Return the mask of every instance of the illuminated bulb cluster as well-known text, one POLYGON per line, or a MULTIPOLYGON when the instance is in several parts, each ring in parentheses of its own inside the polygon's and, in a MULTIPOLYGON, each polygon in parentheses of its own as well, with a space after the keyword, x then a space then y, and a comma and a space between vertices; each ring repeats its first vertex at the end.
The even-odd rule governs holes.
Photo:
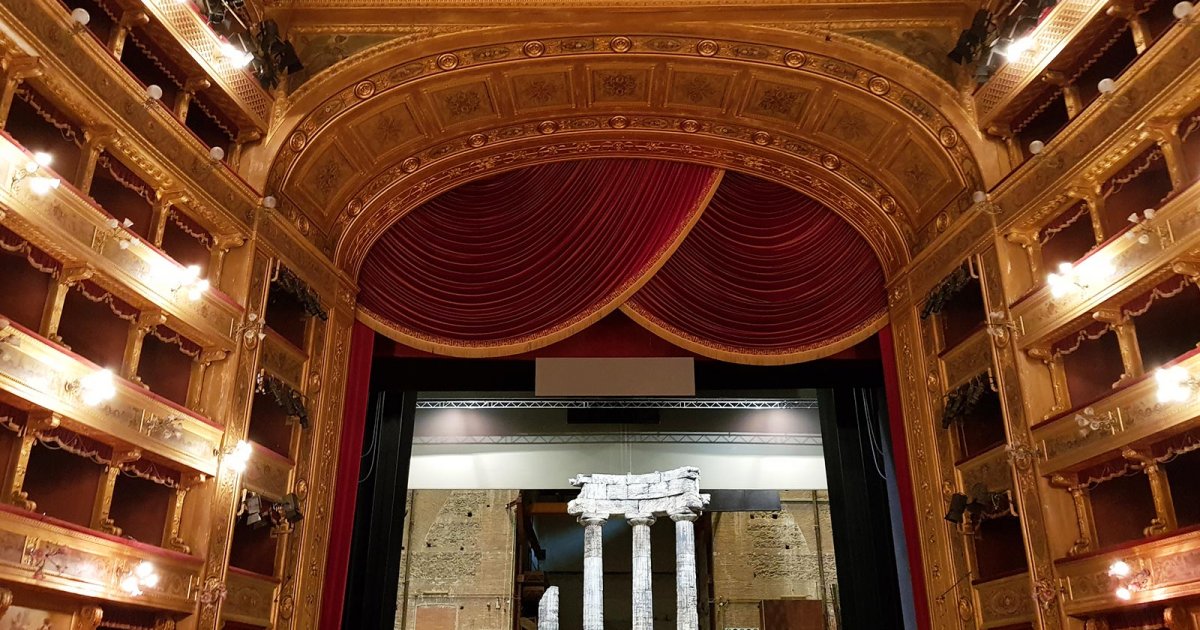
POLYGON ((1105 280, 1116 271, 1110 264, 1095 260, 1089 260, 1085 266, 1075 267, 1072 263, 1064 262, 1059 264, 1058 271, 1047 275, 1046 282, 1053 298, 1059 298, 1087 288, 1092 284, 1105 280))
POLYGON ((1192 377, 1187 370, 1180 366, 1163 367, 1155 371, 1155 378, 1158 387, 1157 394, 1158 401, 1164 403, 1180 403, 1187 402, 1194 394, 1200 385, 1200 381, 1192 377))
POLYGON ((1155 218, 1155 209, 1145 209, 1141 215, 1135 212, 1130 214, 1127 219, 1134 227, 1125 233, 1123 237, 1128 240, 1136 240, 1140 244, 1149 244, 1151 239, 1150 234, 1150 229, 1147 223, 1155 218))
POLYGON ((1034 49, 1035 45, 1035 41, 1031 34, 1014 40, 1005 49, 1004 54, 1009 61, 1014 60, 1022 56, 1026 53, 1034 49))
POLYGON ((1115 582, 1114 594, 1119 600, 1127 601, 1131 599, 1134 593, 1144 590, 1150 586, 1150 572, 1144 569, 1134 574, 1131 566, 1123 560, 1117 560, 1112 563, 1108 570, 1108 575, 1115 582))
POLYGON ((209 280, 198 277, 202 270, 196 265, 189 265, 182 270, 177 290, 185 291, 190 301, 195 301, 201 298, 204 293, 210 286, 209 280))
POLYGON ((153 564, 143 561, 136 566, 133 571, 125 575, 120 581, 119 585, 121 589, 131 596, 139 596, 143 594, 142 588, 155 588, 159 582, 159 577, 153 564))
POLYGON ((107 369, 103 369, 92 373, 78 380, 77 385, 77 390, 82 401, 89 406, 95 406, 113 398, 116 393, 116 387, 113 372, 107 369))
POLYGON ((221 43, 219 50, 221 56, 227 60, 230 64, 239 69, 247 67, 253 62, 255 58, 253 54, 240 49, 229 42, 227 41, 221 43))
POLYGON ((22 169, 14 173, 11 184, 13 185, 26 178, 30 178, 30 190, 39 196, 44 195, 59 187, 61 182, 58 178, 45 176, 35 176, 40 170, 49 167, 53 160, 49 153, 39 151, 33 153, 31 158, 25 162, 22 169))
POLYGON ((226 453, 225 463, 230 469, 239 474, 245 471, 252 453, 252 448, 249 443, 243 440, 239 440, 235 446, 226 453))
POLYGON ((113 235, 118 237, 118 245, 120 249, 124 250, 129 248, 133 243, 137 242, 137 238, 127 234, 123 236, 118 235, 119 230, 123 230, 127 231, 131 229, 133 225, 133 221, 127 218, 120 222, 115 218, 111 218, 106 221, 107 226, 113 233, 113 235))

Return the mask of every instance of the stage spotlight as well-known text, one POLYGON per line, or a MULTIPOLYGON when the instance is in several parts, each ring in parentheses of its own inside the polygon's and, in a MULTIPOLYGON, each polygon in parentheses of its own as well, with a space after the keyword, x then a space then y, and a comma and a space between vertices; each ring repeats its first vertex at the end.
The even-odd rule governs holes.
POLYGON ((260 529, 271 524, 263 513, 262 500, 258 494, 253 492, 247 491, 243 499, 242 510, 245 515, 245 524, 254 529, 260 529))
POLYGON ((297 495, 293 493, 287 493, 278 505, 281 509, 284 517, 288 523, 296 523, 304 518, 299 508, 299 499, 297 495))
POLYGON ((960 524, 963 522, 964 516, 968 503, 968 497, 960 493, 955 493, 951 496, 949 508, 944 518, 951 523, 960 524))
POLYGON ((976 60, 989 35, 991 23, 991 14, 985 9, 980 9, 974 16, 971 27, 962 31, 954 48, 947 56, 954 62, 963 66, 976 60))

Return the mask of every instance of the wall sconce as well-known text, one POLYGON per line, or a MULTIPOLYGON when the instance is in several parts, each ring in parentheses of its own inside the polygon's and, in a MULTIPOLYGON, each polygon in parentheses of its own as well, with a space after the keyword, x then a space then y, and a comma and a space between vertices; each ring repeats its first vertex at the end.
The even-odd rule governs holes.
POLYGON ((1108 575, 1115 582, 1114 595, 1124 601, 1130 600, 1134 593, 1145 590, 1150 587, 1151 577, 1149 569, 1144 568, 1135 573, 1130 565, 1123 560, 1115 560, 1108 569, 1108 575))
POLYGON ((210 147, 209 156, 210 160, 215 163, 218 163, 223 160, 225 156, 225 152, 223 148, 218 146, 210 147))
POLYGON ((246 440, 239 440, 234 447, 228 447, 223 451, 216 453, 223 455, 223 463, 230 469, 236 473, 240 474, 244 472, 248 464, 250 458, 253 452, 251 445, 246 440))
POLYGON ((120 222, 115 218, 109 218, 106 222, 107 232, 101 232, 98 239, 97 247, 102 250, 106 242, 111 239, 116 239, 118 246, 121 250, 127 250, 133 243, 139 240, 129 233, 133 225, 133 221, 127 218, 120 222))
POLYGON ((71 11, 70 16, 73 22, 72 29, 75 34, 82 32, 90 22, 90 14, 86 9, 80 8, 76 8, 71 11))
POLYGON ((199 266, 195 265, 190 265, 175 271, 175 277, 172 281, 173 285, 171 289, 172 293, 186 292, 187 297, 191 301, 195 301, 201 298, 205 292, 210 288, 210 284, 208 280, 199 277, 201 270, 199 266))
POLYGON ((151 84, 146 87, 145 93, 147 98, 144 104, 147 108, 153 107, 160 101, 163 95, 163 90, 158 84, 151 84))
POLYGON ((1193 378, 1188 371, 1180 365, 1164 368, 1160 368, 1155 371, 1155 379, 1158 385, 1157 394, 1158 401, 1164 403, 1175 402, 1186 403, 1200 386, 1200 379, 1193 378))
POLYGON ((260 341, 265 338, 266 334, 263 330, 264 323, 256 312, 247 312, 246 321, 235 329, 232 336, 236 337, 240 336, 247 347, 252 348, 260 341))
POLYGON ((1150 227, 1149 222, 1153 220, 1156 214, 1155 209, 1145 209, 1140 216, 1137 212, 1130 214, 1126 219, 1133 225, 1122 237, 1127 240, 1135 240, 1141 245, 1149 244, 1151 240, 1151 233, 1155 231, 1150 227))
POLYGON ((1111 264, 1103 261, 1089 259, 1084 265, 1077 267, 1068 262, 1059 263, 1058 271, 1047 275, 1046 283, 1049 287, 1053 298, 1060 298, 1075 292, 1088 289, 1091 285, 1111 277, 1115 271, 1111 264))
POLYGON ((993 310, 988 314, 987 331, 994 338, 1001 347, 1005 344, 1010 336, 1024 335, 1023 325, 1009 319, 1005 312, 998 310, 993 310))
POLYGON ((121 579, 119 584, 120 588, 131 596, 139 596, 143 594, 142 587, 151 588, 156 587, 159 581, 159 576, 154 565, 149 562, 144 561, 136 565, 132 571, 128 573, 121 579))
POLYGON ((30 190, 37 195, 42 196, 59 187, 60 179, 51 177, 34 176, 39 170, 49 167, 53 159, 50 153, 38 151, 33 153, 31 158, 19 169, 15 171, 10 182, 10 190, 14 189, 16 185, 25 179, 30 177, 30 190))
POLYGON ((83 403, 89 406, 96 406, 116 396, 116 389, 114 376, 111 370, 101 369, 86 376, 67 383, 64 388, 68 393, 77 395, 83 403))
POLYGON ((263 197, 262 203, 262 207, 268 210, 274 210, 277 206, 277 198, 271 195, 263 197))
POLYGON ((1120 418, 1120 409, 1118 408, 1115 413, 1111 410, 1102 415, 1098 415, 1093 407, 1088 406, 1075 416, 1075 420, 1080 428, 1079 432, 1082 438, 1093 432, 1102 431, 1114 434, 1122 429, 1120 418))
POLYGON ((1030 143, 1028 148, 1031 154, 1035 156, 1039 154, 1043 151, 1045 147, 1045 143, 1039 140, 1035 140, 1030 143))

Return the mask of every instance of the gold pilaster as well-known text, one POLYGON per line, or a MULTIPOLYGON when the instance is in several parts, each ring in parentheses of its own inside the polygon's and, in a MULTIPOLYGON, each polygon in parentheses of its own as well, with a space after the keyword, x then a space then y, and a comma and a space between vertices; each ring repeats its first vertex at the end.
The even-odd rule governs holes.
POLYGON ((14 450, 10 458, 10 467, 5 472, 3 494, 0 499, 23 509, 31 511, 36 510, 36 503, 30 500, 24 488, 24 482, 28 469, 29 459, 40 432, 56 428, 61 424, 61 417, 57 414, 41 410, 29 412, 26 424, 13 448, 14 450))
POLYGON ((215 362, 224 360, 228 353, 222 349, 206 349, 192 362, 187 397, 185 406, 199 413, 205 413, 203 402, 204 380, 209 366, 215 362))
POLYGON ((17 89, 24 80, 41 74, 44 71, 38 58, 24 56, 0 58, 0 71, 2 78, 0 85, 0 128, 3 128, 6 124, 17 89))
POLYGON ((178 93, 173 109, 175 117, 182 122, 186 121, 188 112, 191 102, 197 93, 209 89, 212 85, 210 80, 206 76, 190 77, 186 82, 182 91, 178 93))
POLYGON ((208 278, 214 284, 218 283, 224 269, 224 265, 226 257, 230 250, 242 247, 245 243, 245 238, 240 235, 214 235, 208 272, 208 278))
POLYGON ((254 143, 262 139, 262 133, 257 130, 251 130, 238 133, 229 156, 228 161, 230 168, 237 170, 239 166, 243 150, 246 145, 254 143))
POLYGON ((186 499, 190 491, 207 479, 202 475, 190 474, 184 476, 172 491, 166 522, 167 526, 164 532, 162 542, 163 547, 187 554, 191 554, 191 547, 182 537, 183 529, 182 524, 186 499))
POLYGON ((165 313, 160 310, 149 310, 140 312, 136 320, 130 322, 122 362, 122 376, 128 380, 137 383, 143 383, 137 373, 143 346, 144 337, 157 326, 166 323, 165 313))
POLYGON ((88 264, 61 268, 54 281, 50 285, 39 329, 39 334, 56 343, 62 343, 62 338, 57 334, 60 325, 67 292, 78 282, 89 279, 94 275, 95 269, 88 264))
POLYGON ((1108 15, 1126 20, 1128 22, 1138 55, 1144 53, 1153 41, 1153 35, 1149 30, 1147 25, 1138 12, 1137 7, 1128 0, 1121 0, 1112 4, 1105 10, 1108 15))
POLYGON ((1175 121, 1159 117, 1148 121, 1146 128, 1150 136, 1155 140, 1163 154, 1164 160, 1171 178, 1173 189, 1177 192, 1185 190, 1192 182, 1192 173, 1182 141, 1178 134, 1178 126, 1175 121))
POLYGON ((122 465, 141 459, 142 453, 140 449, 134 449, 114 450, 110 463, 106 465, 98 483, 97 493, 94 501, 91 519, 91 528, 117 536, 122 535, 122 530, 110 518, 111 509, 116 480, 121 473, 122 465))
POLYGON ((1031 358, 1041 362, 1047 368, 1051 381, 1051 388, 1053 396, 1053 403, 1042 419, 1046 420, 1070 408, 1069 392, 1067 385, 1065 367, 1060 355, 1045 348, 1034 347, 1027 350, 1027 355, 1031 358))
POLYGON ((138 10, 127 10, 121 16, 110 35, 108 46, 110 52, 117 59, 121 58, 131 29, 146 25, 149 21, 149 17, 145 12, 138 10))
POLYGON ((106 126, 96 126, 84 130, 85 141, 81 147, 80 158, 74 180, 76 186, 84 195, 89 194, 93 180, 99 156, 114 137, 115 133, 113 128, 106 126))
POLYGON ((1073 557, 1091 550, 1096 539, 1094 522, 1091 508, 1086 496, 1086 489, 1076 482, 1056 473, 1050 477, 1049 483, 1051 487, 1067 491, 1071 497, 1075 512, 1078 537, 1068 552, 1068 557, 1073 557))
POLYGON ((1078 86, 1068 81, 1067 77, 1062 72, 1052 71, 1048 71, 1043 72, 1041 79, 1046 83, 1058 87, 1062 93, 1069 119, 1074 119, 1084 108, 1078 86))
POLYGON ((1144 374, 1144 369, 1135 329, 1133 322, 1117 309, 1102 309, 1093 313, 1093 319, 1111 326, 1117 337, 1119 350, 1124 371, 1117 385, 1125 384, 1140 377, 1144 374))
POLYGON ((186 194, 179 190, 170 190, 156 192, 156 198, 151 207, 150 225, 147 233, 151 243, 161 248, 167 224, 174 205, 180 203, 186 199, 186 194))
POLYGON ((1010 232, 1004 236, 1007 241, 1021 246, 1025 253, 1031 276, 1035 279, 1042 277, 1042 244, 1036 231, 1024 230, 1010 232))
POLYGON ((1167 480, 1166 473, 1152 456, 1127 446, 1122 451, 1121 456, 1131 462, 1139 465, 1148 477, 1156 516, 1144 531, 1144 535, 1151 536, 1178 529, 1172 498, 1167 480))
POLYGON ((100 625, 103 619, 103 610, 100 606, 92 605, 83 605, 74 616, 71 630, 96 630, 100 625))
POLYGON ((999 124, 997 123, 989 126, 986 130, 987 134, 1003 141, 1007 150, 1009 161, 1013 164, 1020 164, 1025 160, 1024 153, 1010 127, 1006 124, 999 124))

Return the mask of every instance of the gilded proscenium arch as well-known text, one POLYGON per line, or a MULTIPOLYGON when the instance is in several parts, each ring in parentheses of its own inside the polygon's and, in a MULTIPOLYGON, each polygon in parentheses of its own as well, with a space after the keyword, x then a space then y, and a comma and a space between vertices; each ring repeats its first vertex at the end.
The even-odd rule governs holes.
MULTIPOLYGON (((829 152, 823 144, 837 144, 837 138, 816 133, 821 145, 803 136, 802 125, 816 125, 811 111, 803 112, 800 123, 750 114, 736 98, 752 81, 765 77, 871 111, 888 126, 904 125, 903 133, 890 134, 891 146, 903 140, 924 149, 958 195, 945 204, 950 212, 965 201, 968 184, 978 181, 971 151, 987 145, 975 131, 960 133, 966 118, 944 85, 888 56, 811 35, 789 34, 789 46, 746 41, 779 39, 779 32, 739 27, 722 29, 746 34, 742 41, 703 39, 695 35, 586 36, 562 38, 563 26, 529 34, 541 38, 516 40, 443 52, 455 37, 449 36, 409 47, 404 61, 385 65, 377 55, 339 70, 347 86, 321 104, 300 99, 264 149, 280 152, 270 174, 270 189, 321 214, 313 217, 323 229, 335 228, 339 264, 353 275, 365 249, 377 234, 361 236, 362 225, 385 230, 388 223, 373 216, 382 211, 395 218, 413 206, 398 208, 391 198, 393 188, 427 190, 450 175, 468 179, 479 175, 460 168, 478 157, 496 155, 498 145, 525 144, 531 136, 550 146, 572 139, 598 141, 656 138, 714 151, 745 151, 779 163, 775 170, 815 172, 847 196, 862 199, 869 214, 888 226, 890 245, 906 261, 913 243, 927 241, 904 215, 915 214, 929 226, 932 214, 871 178, 855 161, 869 161, 870 147, 839 146, 829 152), (521 113, 496 87, 512 76, 554 67, 541 65, 554 61, 606 68, 667 67, 661 74, 696 69, 718 73, 733 68, 743 83, 725 87, 735 98, 714 108, 671 102, 653 94, 640 104, 595 102, 585 85, 572 88, 582 94, 560 107, 521 113), (355 176, 324 203, 305 198, 300 185, 314 180, 313 165, 331 149, 342 152, 340 159, 362 159, 363 151, 348 152, 332 143, 384 102, 397 107, 407 99, 427 119, 412 118, 419 129, 381 164, 367 164, 358 169, 379 172, 367 183, 355 176), (487 98, 502 97, 489 118, 465 125, 442 124, 428 107, 428 94, 477 81, 487 98), (939 104, 940 108, 883 75, 866 69, 863 64, 888 66, 939 104), (831 52, 863 62, 856 65, 827 55, 831 52)), ((715 156, 707 162, 756 173, 753 164, 735 164, 715 156)), ((515 163, 540 159, 539 153, 510 152, 515 163)), ((405 194, 414 203, 428 196, 405 194)), ((886 248, 868 234, 877 251, 886 248)), ((672 33, 687 32, 689 27, 679 26, 672 33)))

